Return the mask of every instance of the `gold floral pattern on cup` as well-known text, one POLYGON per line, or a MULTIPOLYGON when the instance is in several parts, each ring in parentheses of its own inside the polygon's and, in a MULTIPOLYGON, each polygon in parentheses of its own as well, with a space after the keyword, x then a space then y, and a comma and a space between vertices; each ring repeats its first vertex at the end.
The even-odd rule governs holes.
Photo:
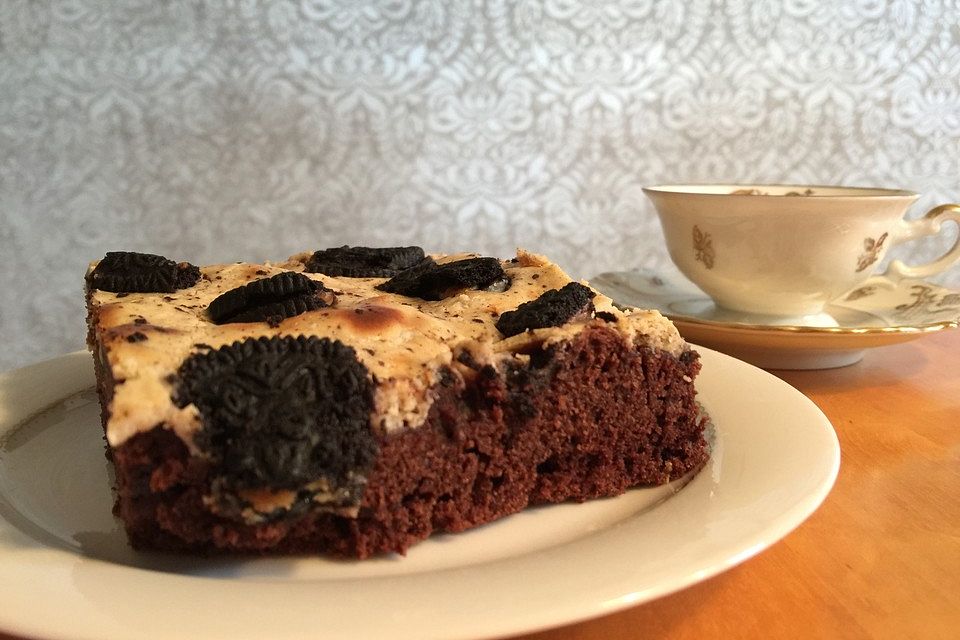
POLYGON ((702 232, 697 225, 693 225, 693 245, 695 252, 695 259, 703 263, 707 269, 712 269, 714 265, 715 255, 711 237, 709 233, 702 232))
POLYGON ((888 284, 930 278, 960 263, 960 238, 955 238, 950 248, 928 264, 910 265, 894 259, 883 273, 874 272, 892 246, 939 235, 945 221, 960 225, 960 204, 942 204, 920 218, 906 220, 905 214, 921 195, 901 189, 838 186, 737 184, 666 184, 642 189, 653 203, 661 223, 669 254, 679 270, 724 310, 792 318, 822 313, 827 304, 866 284, 872 275, 888 284))
POLYGON ((867 285, 858 288, 850 292, 844 299, 846 301, 856 301, 873 295, 877 291, 877 287, 873 285, 867 285))
POLYGON ((896 305, 897 316, 906 319, 919 315, 929 314, 941 309, 949 309, 960 306, 960 294, 950 293, 939 295, 936 287, 920 284, 911 286, 911 292, 912 302, 896 305))
POLYGON ((864 240, 864 253, 859 256, 857 265, 856 272, 861 272, 877 261, 879 254, 888 235, 885 231, 877 240, 869 237, 864 240))

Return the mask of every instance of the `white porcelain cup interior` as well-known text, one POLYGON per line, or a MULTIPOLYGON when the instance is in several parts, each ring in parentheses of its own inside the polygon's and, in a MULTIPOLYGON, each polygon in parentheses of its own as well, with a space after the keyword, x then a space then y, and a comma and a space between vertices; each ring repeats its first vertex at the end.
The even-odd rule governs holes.
POLYGON ((938 234, 945 220, 960 225, 960 204, 941 205, 915 221, 903 218, 918 196, 915 192, 891 189, 825 186, 689 184, 652 186, 644 189, 659 215, 671 259, 685 275, 713 299, 719 306, 738 311, 783 316, 800 316, 820 313, 826 304, 874 277, 897 281, 906 278, 926 278, 942 272, 960 261, 960 232, 952 247, 940 258, 928 264, 909 266, 894 260, 882 275, 874 272, 892 245, 938 234))

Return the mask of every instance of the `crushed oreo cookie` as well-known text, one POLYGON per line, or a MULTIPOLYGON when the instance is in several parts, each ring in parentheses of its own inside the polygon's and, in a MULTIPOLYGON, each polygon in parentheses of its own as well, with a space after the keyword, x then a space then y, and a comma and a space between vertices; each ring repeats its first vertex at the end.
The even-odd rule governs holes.
POLYGON ((545 292, 535 300, 521 304, 515 311, 504 312, 497 321, 495 327, 506 337, 511 337, 532 329, 561 326, 580 314, 593 312, 592 298, 597 294, 589 288, 576 282, 571 282, 558 290, 553 289, 545 292))
MULTIPOLYGON (((332 493, 322 486, 303 488, 282 497, 280 505, 258 504, 242 491, 236 492, 220 479, 214 481, 211 486, 211 510, 219 516, 250 523, 276 522, 282 520, 295 520, 314 510, 320 505, 337 508, 349 505, 355 499, 351 496, 358 496, 362 493, 365 478, 352 478, 350 485, 338 489, 332 493)), ((251 493, 263 495, 260 491, 255 490, 251 493)))
POLYGON ((297 489, 317 482, 331 493, 342 497, 343 502, 358 502, 363 483, 356 481, 368 472, 378 448, 369 422, 373 404, 373 386, 367 368, 358 360, 354 350, 340 342, 324 338, 299 336, 249 339, 189 357, 179 368, 173 400, 179 406, 196 405, 203 424, 194 442, 212 460, 218 480, 227 490, 264 489, 297 489))
POLYGON ((425 257, 423 249, 415 246, 379 248, 343 246, 316 251, 305 263, 305 271, 339 277, 391 277, 423 261, 425 257))
POLYGON ((221 294, 210 303, 207 310, 211 319, 217 324, 264 321, 275 325, 284 319, 329 306, 334 298, 333 293, 319 283, 299 273, 287 271, 267 278, 259 279, 221 294))
POLYGON ((401 273, 375 288, 388 292, 429 300, 440 300, 455 294, 464 289, 471 288, 484 289, 502 281, 506 276, 500 263, 496 258, 478 257, 440 264, 436 263, 431 259, 401 273))
POLYGON ((122 294, 133 293, 172 293, 179 289, 189 288, 196 284, 201 275, 198 267, 186 262, 179 264, 160 255, 132 252, 109 252, 86 277, 89 288, 122 294))

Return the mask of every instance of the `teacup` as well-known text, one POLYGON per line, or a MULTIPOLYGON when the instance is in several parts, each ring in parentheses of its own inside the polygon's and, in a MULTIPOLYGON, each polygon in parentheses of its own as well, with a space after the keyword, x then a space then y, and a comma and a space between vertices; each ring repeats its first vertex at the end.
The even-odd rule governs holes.
MULTIPOLYGON (((671 258, 682 272, 714 300, 718 306, 744 312, 783 316, 802 316, 820 313, 826 304, 867 281, 892 245, 939 233, 942 222, 950 220, 960 225, 960 205, 950 204, 938 206, 918 220, 903 220, 906 212, 919 196, 909 191, 892 189, 826 186, 689 184, 652 186, 644 189, 658 211, 671 258)), ((955 243, 941 258, 927 264, 911 267, 895 260, 881 276, 896 281, 905 278, 926 278, 942 272, 960 260, 960 233, 955 243)))

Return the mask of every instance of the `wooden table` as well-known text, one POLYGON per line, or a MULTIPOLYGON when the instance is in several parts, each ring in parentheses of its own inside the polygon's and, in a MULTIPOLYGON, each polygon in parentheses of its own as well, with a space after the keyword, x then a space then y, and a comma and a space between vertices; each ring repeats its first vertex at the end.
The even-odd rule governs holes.
MULTIPOLYGON (((842 460, 837 484, 820 509, 797 530, 760 555, 723 574, 668 597, 609 616, 553 630, 522 636, 524 640, 612 640, 656 638, 701 640, 711 638, 960 638, 960 331, 949 331, 905 344, 870 351, 862 363, 837 370, 775 373, 813 399, 832 421, 841 442, 842 460)), ((12 639, 0 633, 0 640, 12 639)))
POLYGON ((553 630, 521 636, 525 640, 612 640, 654 638, 702 640, 708 638, 960 638, 960 331, 949 331, 900 345, 869 351, 863 361, 847 368, 819 371, 778 371, 774 373, 807 395, 823 410, 836 429, 841 444, 841 467, 835 486, 819 510, 790 535, 756 557, 730 571, 668 597, 609 616, 553 630))

